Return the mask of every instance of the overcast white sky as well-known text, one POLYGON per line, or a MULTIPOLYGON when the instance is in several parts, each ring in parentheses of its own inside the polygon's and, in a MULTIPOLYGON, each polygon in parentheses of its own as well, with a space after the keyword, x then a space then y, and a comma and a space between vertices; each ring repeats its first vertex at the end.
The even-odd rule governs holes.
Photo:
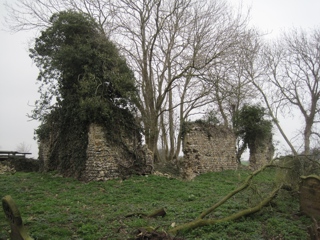
MULTIPOLYGON (((37 69, 32 63, 28 55, 28 40, 33 36, 27 32, 12 34, 4 31, 0 31, 0 115, 0 150, 15 150, 20 143, 24 143, 31 146, 32 157, 38 157, 38 147, 36 141, 33 140, 34 130, 39 124, 34 121, 30 121, 26 115, 31 112, 32 108, 28 105, 32 105, 38 97, 36 79, 38 74, 37 69)), ((320 0, 242 0, 244 8, 251 6, 251 23, 262 31, 271 33, 271 37, 276 37, 282 32, 293 27, 308 29, 316 27, 320 27, 320 0)), ((296 131, 294 128, 298 121, 289 118, 284 126, 286 131, 290 131, 292 137, 296 131)), ((1 21, 0 30, 4 29, 3 22, 3 16, 7 14, 4 5, 5 0, 0 0, 0 15, 1 21)), ((240 0, 227 0, 233 5, 238 7, 240 0)), ((8 0, 9 4, 15 0, 8 0)))

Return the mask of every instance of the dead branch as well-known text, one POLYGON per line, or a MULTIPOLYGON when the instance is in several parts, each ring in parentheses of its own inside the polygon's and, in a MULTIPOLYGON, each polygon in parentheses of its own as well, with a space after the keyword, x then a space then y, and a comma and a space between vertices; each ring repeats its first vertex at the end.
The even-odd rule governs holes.
POLYGON ((152 218, 161 217, 159 216, 164 217, 166 214, 166 212, 164 208, 160 208, 149 214, 138 212, 140 213, 132 213, 125 216, 127 218, 135 216, 146 218, 152 218))
POLYGON ((198 218, 195 220, 188 223, 186 223, 171 229, 171 230, 168 231, 172 234, 176 234, 181 231, 190 230, 195 228, 209 225, 213 225, 219 223, 228 221, 232 221, 241 218, 239 217, 247 216, 251 214, 255 213, 262 209, 265 206, 273 199, 277 196, 278 191, 282 188, 282 184, 272 191, 270 195, 255 206, 244 210, 227 217, 220 219, 208 219, 198 218))
POLYGON ((202 219, 206 216, 212 212, 217 208, 224 203, 233 196, 238 193, 245 189, 250 185, 252 178, 269 167, 274 167, 273 162, 272 160, 270 163, 270 164, 265 165, 251 174, 252 175, 248 176, 244 183, 239 187, 231 192, 218 202, 211 207, 206 210, 199 215, 198 219, 202 219))

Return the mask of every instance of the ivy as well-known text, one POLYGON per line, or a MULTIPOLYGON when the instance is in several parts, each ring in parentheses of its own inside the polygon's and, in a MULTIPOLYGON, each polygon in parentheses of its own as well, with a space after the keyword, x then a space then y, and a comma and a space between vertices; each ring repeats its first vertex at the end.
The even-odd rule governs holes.
POLYGON ((233 121, 235 133, 240 139, 242 143, 239 147, 237 157, 239 162, 242 153, 246 148, 250 148, 250 154, 255 154, 258 147, 262 145, 265 141, 272 136, 272 121, 265 119, 267 115, 264 108, 258 105, 254 105, 250 106, 245 104, 240 110, 235 113, 233 121))
POLYGON ((133 72, 128 67, 124 58, 120 56, 118 50, 112 42, 108 40, 95 21, 88 15, 72 11, 63 11, 52 16, 50 20, 51 24, 46 30, 42 31, 40 36, 36 39, 34 48, 30 50, 30 56, 39 68, 40 72, 38 78, 40 85, 40 99, 36 102, 36 106, 32 113, 31 117, 42 122, 36 132, 39 141, 50 138, 53 142, 50 152, 49 168, 53 170, 58 169, 67 175, 79 175, 85 167, 88 130, 91 123, 96 123, 104 125, 110 141, 121 142, 121 133, 125 132, 126 136, 133 137, 140 133, 140 129, 135 122, 134 117, 135 101, 137 94, 133 72))

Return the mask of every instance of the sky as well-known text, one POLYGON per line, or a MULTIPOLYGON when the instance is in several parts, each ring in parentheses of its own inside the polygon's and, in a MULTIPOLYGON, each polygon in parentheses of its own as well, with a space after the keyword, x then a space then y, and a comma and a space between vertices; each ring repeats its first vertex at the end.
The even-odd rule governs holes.
POLYGON ((235 6, 239 5, 240 2, 242 2, 244 8, 251 7, 251 23, 262 31, 266 33, 270 33, 269 36, 273 37, 277 37, 281 32, 286 31, 292 28, 301 28, 309 30, 315 27, 320 27, 320 17, 319 13, 320 7, 320 0, 241 0, 226 0, 230 3, 235 6))
POLYGON ((28 151, 32 153, 32 157, 38 157, 38 149, 37 142, 33 139, 34 135, 34 130, 38 125, 38 123, 30 120, 27 116, 27 114, 31 113, 32 108, 31 106, 39 96, 37 92, 38 85, 35 84, 38 73, 36 66, 32 64, 32 62, 28 55, 28 42, 32 36, 30 33, 24 32, 14 34, 4 31, 3 17, 6 13, 4 5, 5 0, 0 0, 0 58, 0 150, 15 151, 18 145, 23 143, 32 148, 28 151))
MULTIPOLYGON (((320 0, 242 0, 242 5, 244 9, 250 8, 250 25, 259 29, 263 33, 268 34, 264 37, 268 39, 274 40, 281 37, 283 33, 292 30, 293 28, 306 30, 308 31, 316 28, 320 28, 320 17, 319 13, 320 7, 320 0)), ((296 112, 292 112, 292 116, 287 114, 285 118, 280 116, 278 119, 282 128, 289 139, 294 145, 298 151, 302 151, 301 131, 304 126, 304 121, 301 116, 296 112)), ((274 128, 274 132, 275 134, 273 138, 276 151, 276 155, 282 155, 290 153, 289 148, 275 127, 274 128)), ((227 0, 234 6, 239 6, 241 0, 227 0)))
MULTIPOLYGON (((36 67, 32 62, 28 55, 29 41, 34 37, 31 32, 21 32, 13 34, 2 29, 5 29, 3 18, 6 14, 6 10, 4 6, 5 0, 0 0, 0 106, 0 150, 16 150, 19 144, 24 144, 30 146, 30 150, 32 157, 37 158, 38 154, 38 145, 34 138, 34 130, 40 123, 30 120, 26 115, 31 113, 34 102, 39 98, 38 89, 36 82, 38 71, 36 67)), ((276 38, 284 31, 294 28, 302 28, 308 30, 316 27, 320 27, 320 0, 243 0, 242 3, 244 9, 251 7, 250 23, 264 33, 268 33, 267 37, 272 38, 276 38)), ((290 118, 280 120, 289 137, 294 137, 297 133, 297 127, 301 124, 301 120, 294 118, 290 118)), ((226 0, 237 9, 241 0, 226 0)), ((285 147, 279 145, 277 149, 285 147)), ((15 0, 9 0, 11 4, 15 0)), ((282 142, 279 137, 278 141, 282 142)))

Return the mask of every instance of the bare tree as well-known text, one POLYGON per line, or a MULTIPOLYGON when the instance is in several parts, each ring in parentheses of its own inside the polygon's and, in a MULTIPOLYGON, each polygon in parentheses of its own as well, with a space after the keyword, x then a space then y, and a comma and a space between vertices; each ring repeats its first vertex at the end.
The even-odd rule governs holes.
POLYGON ((85 12, 96 18, 107 35, 118 44, 121 51, 126 57, 128 62, 135 73, 140 94, 137 104, 145 131, 145 140, 150 149, 157 155, 157 147, 160 133, 169 138, 164 141, 170 153, 168 158, 172 158, 178 154, 181 143, 179 136, 175 133, 180 127, 183 121, 194 109, 207 103, 206 97, 209 88, 201 86, 202 79, 206 70, 220 63, 224 56, 232 53, 240 41, 247 27, 247 19, 239 15, 235 15, 223 0, 202 0, 196 1, 186 0, 139 0, 135 1, 127 0, 114 1, 110 0, 83 0, 79 1, 73 0, 19 0, 17 6, 11 6, 11 14, 8 20, 11 20, 11 28, 16 30, 45 27, 52 13, 66 9, 73 9, 85 12))
POLYGON ((61 11, 68 10, 75 10, 81 12, 87 13, 96 19, 102 28, 109 30, 104 33, 109 33, 112 29, 113 24, 113 19, 114 15, 110 7, 112 0, 65 0, 19 0, 12 4, 5 3, 9 15, 5 16, 5 21, 10 30, 15 32, 34 29, 38 30, 42 30, 46 28, 50 25, 50 19, 53 14, 61 11))
POLYGON ((310 154, 310 143, 312 135, 319 137, 317 132, 313 130, 314 124, 318 124, 319 114, 319 101, 320 93, 318 84, 319 84, 320 63, 319 59, 320 53, 320 46, 319 42, 320 32, 316 29, 309 36, 305 31, 294 31, 284 35, 280 42, 267 45, 268 44, 262 44, 258 37, 248 42, 243 48, 244 53, 241 61, 245 75, 257 89, 261 95, 262 99, 269 110, 269 114, 283 137, 294 154, 298 154, 295 148, 284 132, 278 120, 278 115, 281 110, 286 109, 295 108, 299 110, 305 120, 305 124, 303 133, 304 143, 304 154, 310 154))
MULTIPOLYGON (((221 64, 217 65, 207 71, 207 81, 214 86, 210 95, 212 102, 216 104, 217 113, 219 114, 223 124, 227 127, 232 127, 233 115, 240 107, 256 98, 255 90, 251 82, 244 73, 244 67, 242 63, 242 43, 239 44, 233 53, 227 56, 224 59, 221 64)), ((243 41, 247 41, 247 37, 244 37, 243 41)), ((246 33, 250 35, 250 32, 246 33)))
POLYGON ((258 92, 256 100, 261 100, 267 108, 269 112, 269 115, 287 144, 290 148, 293 154, 297 155, 298 153, 290 140, 284 131, 278 120, 279 115, 285 107, 289 106, 288 102, 285 99, 277 83, 277 79, 281 78, 283 80, 280 76, 285 76, 280 73, 281 68, 283 72, 284 49, 279 47, 276 43, 275 45, 263 43, 261 38, 255 36, 255 37, 247 40, 242 49, 243 52, 241 60, 241 64, 245 78, 249 80, 258 92))
POLYGON ((270 82, 276 87, 277 91, 276 93, 279 97, 278 101, 286 108, 297 108, 302 115, 305 123, 303 132, 304 150, 304 154, 310 154, 311 135, 320 136, 314 130, 314 125, 319 122, 319 115, 320 107, 319 103, 320 97, 320 30, 316 29, 309 33, 302 31, 294 30, 289 33, 284 35, 282 40, 269 50, 267 57, 271 71, 270 82))
POLYGON ((19 143, 16 147, 16 151, 20 152, 21 153, 29 153, 31 149, 31 145, 29 144, 24 143, 26 142, 21 142, 23 143, 19 143))
POLYGON ((195 85, 202 79, 203 73, 208 67, 218 63, 222 56, 231 52, 239 39, 246 26, 243 20, 234 17, 224 2, 220 1, 199 1, 195 2, 178 0, 174 1, 139 1, 135 2, 123 0, 117 10, 119 18, 118 32, 114 39, 122 39, 122 47, 131 65, 136 72, 141 94, 141 98, 138 105, 140 110, 145 130, 146 143, 155 153, 157 149, 158 138, 161 131, 163 136, 169 136, 168 140, 162 141, 170 150, 170 158, 175 157, 174 149, 179 150, 180 143, 179 136, 175 137, 174 130, 180 128, 174 126, 176 122, 174 110, 178 105, 181 109, 176 114, 181 121, 187 117, 186 113, 191 113, 185 110, 190 107, 193 109, 197 106, 204 104, 203 99, 209 91, 200 91, 190 87, 195 85), (167 111, 168 120, 166 125, 163 120, 160 128, 159 125, 160 115, 167 111), (193 89, 192 97, 186 95, 188 89, 193 89), (178 97, 179 101, 174 102, 178 97))

